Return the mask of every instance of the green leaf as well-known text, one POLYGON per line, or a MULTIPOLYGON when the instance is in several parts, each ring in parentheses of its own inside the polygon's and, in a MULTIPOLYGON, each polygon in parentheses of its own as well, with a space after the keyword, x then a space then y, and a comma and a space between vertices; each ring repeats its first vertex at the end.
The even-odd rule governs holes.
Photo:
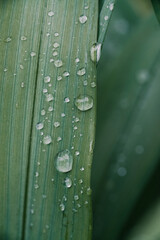
POLYGON ((95 153, 95 161, 98 160, 94 165, 93 173, 97 179, 94 197, 94 210, 95 214, 94 221, 94 239, 103 239, 103 236, 107 236, 109 240, 118 239, 120 233, 137 199, 146 183, 153 172, 159 160, 159 153, 160 139, 157 131, 160 119, 159 110, 159 80, 160 72, 159 67, 160 53, 159 38, 160 34, 154 26, 155 22, 150 19, 134 33, 132 39, 121 56, 117 60, 112 73, 108 76, 104 72, 104 82, 100 78, 101 90, 99 94, 99 106, 102 106, 98 116, 99 124, 97 138, 97 150, 95 153))
POLYGON ((104 41, 105 37, 108 27, 109 22, 112 14, 112 12, 114 8, 115 0, 107 0, 103 1, 103 4, 100 12, 99 23, 99 27, 98 42, 102 44, 104 41))
MULTIPOLYGON (((38 0, 16 1, 0 1, 0 8, 1 33, 0 46, 1 55, 0 60, 1 71, 0 82, 0 95, 1 99, 0 106, 0 147, 1 163, 0 174, 1 178, 0 185, 0 231, 1 239, 61 239, 91 239, 91 207, 90 172, 94 141, 95 124, 96 92, 95 84, 96 78, 96 64, 90 59, 90 48, 97 40, 97 28, 98 10, 97 1, 91 0, 87 1, 50 0, 46 1, 38 0), (56 155, 67 148, 73 157, 73 170, 65 174, 56 170, 56 155), (87 111, 80 111, 75 104, 75 100, 80 95, 89 96, 93 101, 93 107, 87 111), (72 186, 68 189, 65 184, 66 178, 72 180, 72 186), (87 22, 80 21, 78 17, 87 16, 87 22), (82 68, 86 70, 79 72, 82 68)), ((84 109, 86 104, 84 101, 84 109)))
POLYGON ((153 6, 158 20, 160 23, 160 1, 158 0, 151 0, 153 6))

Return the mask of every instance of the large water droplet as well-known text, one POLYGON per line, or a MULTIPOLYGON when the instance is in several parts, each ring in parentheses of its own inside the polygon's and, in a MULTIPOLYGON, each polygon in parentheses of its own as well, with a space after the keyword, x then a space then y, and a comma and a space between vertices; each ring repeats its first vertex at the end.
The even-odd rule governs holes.
POLYGON ((55 163, 56 169, 60 172, 64 172, 62 173, 68 172, 72 170, 73 160, 73 158, 69 150, 66 149, 66 150, 59 152, 56 157, 56 161, 55 163))
POLYGON ((94 44, 93 44, 90 50, 91 61, 92 60, 94 62, 98 62, 100 60, 101 54, 101 44, 100 43, 96 43, 94 44))
POLYGON ((65 185, 68 189, 69 188, 72 186, 72 181, 68 176, 65 180, 65 185))
POLYGON ((93 106, 93 98, 91 96, 85 95, 80 95, 76 98, 75 102, 75 106, 81 111, 86 111, 92 108, 93 106))

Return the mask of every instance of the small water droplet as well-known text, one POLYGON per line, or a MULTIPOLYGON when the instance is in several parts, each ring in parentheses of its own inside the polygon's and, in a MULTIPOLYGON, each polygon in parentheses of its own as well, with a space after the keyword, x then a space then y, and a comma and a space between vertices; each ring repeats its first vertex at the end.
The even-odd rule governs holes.
POLYGON ((36 183, 34 186, 35 189, 38 189, 39 187, 38 183, 37 185, 36 183))
POLYGON ((43 92, 44 94, 48 92, 48 90, 47 89, 43 89, 43 92))
POLYGON ((57 154, 55 163, 56 169, 60 172, 64 172, 62 173, 68 172, 72 170, 73 160, 73 158, 69 150, 65 149, 67 150, 62 151, 57 154))
POLYGON ((60 205, 60 210, 63 211, 65 210, 65 206, 62 202, 60 205))
POLYGON ((60 36, 59 35, 59 33, 57 32, 53 35, 56 37, 60 36))
POLYGON ((50 144, 52 141, 51 136, 48 135, 43 138, 43 143, 46 145, 50 144))
POLYGON ((21 63, 20 65, 20 69, 23 70, 24 68, 24 67, 21 63))
POLYGON ((53 107, 50 106, 48 109, 49 112, 52 112, 53 111, 53 107))
POLYGON ((21 36, 21 40, 23 41, 27 40, 27 37, 23 36, 21 36))
POLYGON ((55 42, 53 45, 54 48, 57 48, 61 45, 59 43, 55 42))
POLYGON ((61 113, 61 117, 65 117, 65 113, 61 113))
POLYGON ((36 53, 35 52, 31 52, 30 55, 32 57, 36 56, 36 53))
POLYGON ((63 63, 61 60, 58 60, 54 61, 54 63, 55 67, 59 68, 60 67, 64 64, 63 63))
POLYGON ((77 71, 77 75, 81 76, 85 75, 86 71, 85 68, 81 68, 81 69, 77 71))
POLYGON ((80 95, 76 98, 75 102, 75 106, 81 111, 86 111, 92 108, 93 106, 93 98, 87 95, 80 95))
POLYGON ((107 16, 108 15, 104 16, 104 20, 106 21, 110 18, 107 16))
POLYGON ((58 76, 57 79, 58 81, 62 80, 62 76, 58 76))
POLYGON ((76 196, 75 194, 74 199, 76 202, 79 198, 79 196, 77 195, 76 196))
POLYGON ((21 87, 24 88, 24 82, 21 82, 21 87))
POLYGON ((60 123, 58 122, 54 122, 54 127, 56 127, 56 128, 60 126, 60 123))
POLYGON ((38 131, 39 130, 43 129, 44 125, 43 123, 37 123, 36 127, 38 131))
POLYGON ((77 57, 75 60, 76 63, 79 63, 80 61, 79 57, 78 59, 77 57))
POLYGON ((90 54, 91 58, 92 61, 97 63, 100 59, 101 55, 101 43, 97 43, 93 44, 90 50, 90 54))
POLYGON ((87 22, 87 16, 83 15, 82 14, 79 18, 79 22, 83 24, 87 22))
POLYGON ((55 50, 52 55, 55 56, 59 55, 58 54, 57 50, 56 52, 55 50))
POLYGON ((91 82, 91 86, 92 88, 96 87, 96 83, 95 82, 91 82))
POLYGON ((44 109, 41 110, 41 115, 44 116, 45 114, 46 113, 44 109))
POLYGON ((82 167, 81 166, 80 171, 84 171, 84 167, 82 167))
POLYGON ((52 99, 54 99, 52 94, 47 94, 46 97, 46 101, 49 102, 54 100, 52 99))
POLYGON ((68 77, 70 75, 69 72, 65 71, 63 74, 64 77, 68 77))
POLYGON ((89 195, 90 196, 92 192, 91 188, 89 188, 91 187, 87 188, 87 195, 89 195))
POLYGON ((110 4, 109 8, 111 12, 114 8, 114 3, 110 3, 110 4))
POLYGON ((44 81, 45 83, 49 83, 51 79, 50 76, 46 76, 45 78, 44 76, 44 81))
POLYGON ((70 100, 67 96, 64 100, 64 102, 69 103, 70 101, 70 100))
POLYGON ((49 11, 48 13, 48 17, 49 15, 50 17, 54 16, 54 12, 53 11, 49 11))
POLYGON ((11 42, 12 38, 11 37, 7 37, 5 40, 6 43, 11 42))
POLYGON ((80 152, 78 151, 76 151, 75 154, 77 156, 79 156, 80 152))
POLYGON ((65 185, 68 189, 69 188, 72 186, 72 181, 68 176, 65 180, 65 185))
POLYGON ((63 139, 61 137, 57 137, 57 142, 59 142, 63 139))

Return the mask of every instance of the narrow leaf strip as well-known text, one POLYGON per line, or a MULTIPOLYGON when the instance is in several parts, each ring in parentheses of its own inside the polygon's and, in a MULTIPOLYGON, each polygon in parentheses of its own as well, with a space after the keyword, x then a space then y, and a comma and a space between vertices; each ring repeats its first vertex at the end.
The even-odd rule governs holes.
POLYGON ((98 42, 102 44, 103 44, 104 40, 108 27, 109 22, 111 18, 112 13, 114 8, 115 2, 115 0, 105 0, 102 7, 100 14, 99 25, 99 29, 98 42))
POLYGON ((160 24, 160 1, 158 0, 151 0, 155 13, 160 24))

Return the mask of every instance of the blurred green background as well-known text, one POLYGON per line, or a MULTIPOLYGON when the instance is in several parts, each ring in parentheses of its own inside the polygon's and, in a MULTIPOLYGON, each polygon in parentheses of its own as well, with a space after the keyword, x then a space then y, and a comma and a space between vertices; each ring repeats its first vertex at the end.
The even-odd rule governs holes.
POLYGON ((150 0, 121 0, 117 2, 109 27, 104 44, 101 59, 98 65, 98 105, 96 140, 92 170, 92 188, 93 192, 92 196, 93 208, 93 240, 160 240, 160 164, 159 160, 160 154, 160 49, 160 27, 155 16, 150 0))

